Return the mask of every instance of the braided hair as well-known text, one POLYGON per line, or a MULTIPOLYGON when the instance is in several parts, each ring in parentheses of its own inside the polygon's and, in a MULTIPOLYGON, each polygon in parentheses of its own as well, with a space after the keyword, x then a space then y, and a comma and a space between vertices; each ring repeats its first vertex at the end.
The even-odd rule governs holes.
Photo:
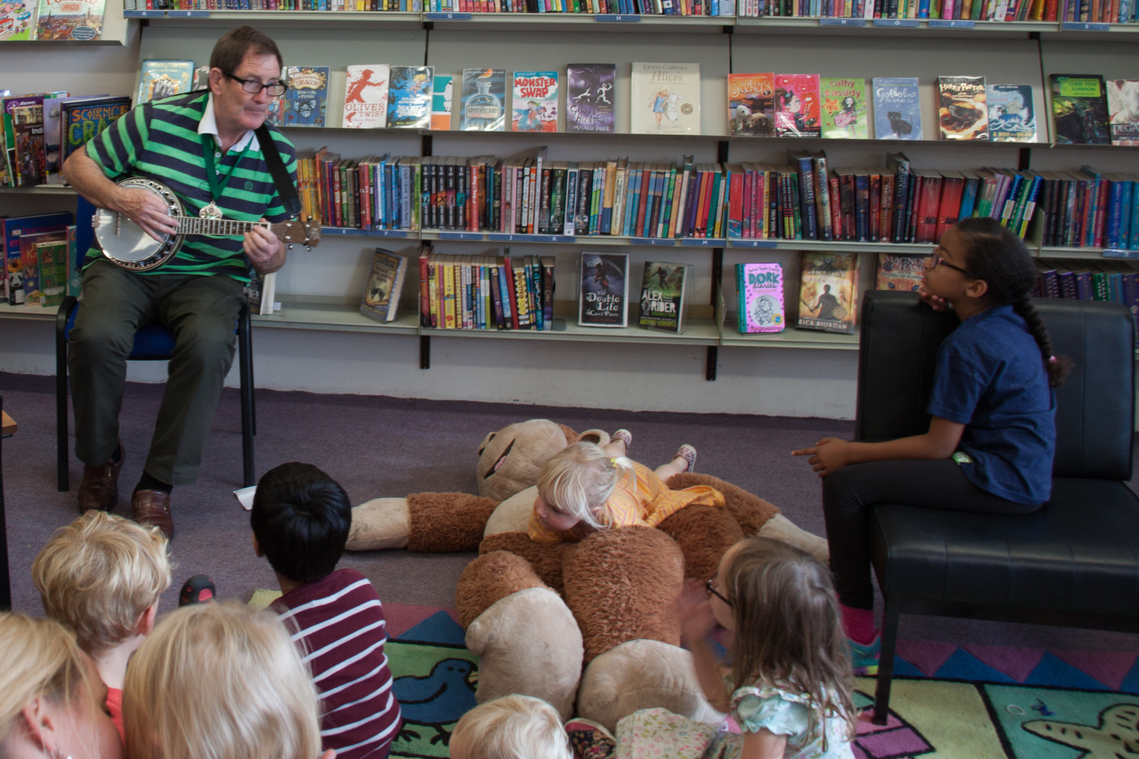
POLYGON ((987 305, 992 308, 1011 304, 1016 313, 1023 318, 1040 351, 1051 387, 1059 387, 1072 369, 1071 362, 1065 357, 1055 357, 1047 327, 1043 319, 1032 304, 1031 295, 1036 276, 1035 266, 1022 240, 995 219, 986 217, 962 219, 955 227, 964 240, 967 250, 965 270, 967 277, 985 281, 988 287, 984 298, 987 305))

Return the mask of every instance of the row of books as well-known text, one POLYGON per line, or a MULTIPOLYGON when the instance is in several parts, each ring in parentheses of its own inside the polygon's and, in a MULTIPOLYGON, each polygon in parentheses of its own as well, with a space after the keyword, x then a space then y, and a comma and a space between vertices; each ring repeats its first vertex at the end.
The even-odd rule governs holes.
POLYGON ((76 267, 74 220, 71 213, 55 213, 16 217, 0 217, 0 262, 4 263, 0 275, 0 302, 15 305, 57 306, 65 295, 78 295, 80 276, 76 267))
POLYGON ((1058 262, 1037 260, 1037 277, 1033 295, 1037 297, 1121 302, 1130 310, 1137 327, 1136 343, 1139 348, 1139 271, 1126 263, 1103 261, 1090 262, 1086 261, 1058 262))
POLYGON ((1020 22, 1025 21, 1139 23, 1139 5, 1129 0, 739 0, 738 14, 742 17, 811 17, 915 19, 933 19, 1020 22))
POLYGON ((1092 247, 1119 250, 1139 250, 1139 178, 1130 175, 1102 174, 1091 167, 1085 165, 1080 172, 1059 172, 1051 171, 1035 172, 1041 176, 1040 205, 1044 219, 1041 240, 1042 245, 1060 247, 1092 247))
POLYGON ((438 230, 521 234, 663 238, 796 239, 862 242, 933 243, 956 221, 977 215, 997 218, 1023 238, 1034 215, 1044 176, 1040 172, 993 169, 960 172, 915 169, 903 153, 887 154, 887 169, 829 168, 825 152, 791 152, 789 165, 694 163, 690 155, 679 164, 632 162, 625 158, 591 162, 548 161, 545 147, 514 157, 377 156, 352 161, 323 148, 298 155, 298 185, 306 219, 320 219, 325 226, 378 230, 438 230))
POLYGON ((7 91, 0 91, 0 187, 22 187, 61 183, 60 168, 70 153, 81 146, 130 108, 130 98, 102 96, 70 97, 65 91, 12 97, 7 91))
POLYGON ((210 10, 384 12, 530 13, 623 14, 736 17, 735 0, 124 0, 125 10, 210 10))
POLYGON ((28 40, 67 40, 88 41, 101 39, 106 0, 24 0, 8 0, 0 5, 0 42, 28 40))

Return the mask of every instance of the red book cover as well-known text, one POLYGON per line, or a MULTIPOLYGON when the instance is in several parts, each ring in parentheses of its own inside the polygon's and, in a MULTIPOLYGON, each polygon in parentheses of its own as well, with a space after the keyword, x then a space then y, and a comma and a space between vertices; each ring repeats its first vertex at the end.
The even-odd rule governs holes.
POLYGON ((637 213, 634 227, 632 231, 634 236, 638 237, 643 236, 645 217, 645 212, 650 194, 651 179, 652 171, 650 167, 652 165, 646 163, 641 177, 639 189, 639 197, 637 203, 637 213))
POLYGON ((883 241, 890 241, 892 232, 891 225, 893 214, 893 208, 895 176, 891 174, 883 174, 881 178, 881 213, 879 231, 879 239, 883 241))
POLYGON ((342 226, 341 177, 341 170, 342 161, 338 160, 331 168, 331 195, 332 201, 331 218, 333 226, 342 226))
POLYGON ((729 195, 729 214, 726 237, 738 238, 742 236, 744 220, 743 215, 745 191, 744 186, 744 174, 741 166, 733 165, 728 168, 730 174, 729 195))
POLYGON ((843 223, 843 219, 840 189, 840 184, 837 175, 832 175, 829 179, 831 204, 830 202, 832 221, 832 231, 833 239, 837 241, 847 240, 846 235, 847 230, 843 223))
POLYGON ((428 258, 431 251, 430 246, 425 245, 422 249, 419 258, 420 288, 420 318, 421 326, 427 328, 432 327, 431 320, 430 298, 429 283, 430 280, 428 258))
POLYGON ((766 172, 757 169, 754 173, 753 202, 753 232, 756 238, 765 238, 771 236, 766 222, 767 218, 768 197, 767 199, 768 185, 766 172))
POLYGON ((964 184, 964 176, 956 172, 947 172, 943 174, 942 191, 938 214, 938 222, 934 242, 939 242, 946 230, 957 222, 960 211, 960 206, 964 184))
POLYGON ((743 195, 742 203, 743 223, 740 235, 744 238, 754 238, 754 224, 755 220, 754 213, 755 188, 754 169, 745 169, 742 181, 743 195))
POLYGON ((881 203, 881 180, 882 178, 880 174, 871 174, 869 177, 869 195, 870 211, 868 235, 870 241, 876 242, 879 238, 881 203))
POLYGON ((923 172, 920 196, 918 219, 915 234, 915 243, 934 243, 939 219, 939 206, 941 194, 942 177, 935 172, 923 172))
MULTIPOLYGON (((856 233, 855 215, 856 211, 855 198, 855 182, 853 173, 843 173, 839 175, 840 197, 840 204, 842 208, 842 216, 843 228, 846 235, 845 240, 855 240, 856 233)), ((842 170, 845 172, 850 170, 842 170)))
POLYGON ((506 276, 507 289, 508 293, 503 293, 503 299, 509 298, 511 315, 510 326, 514 329, 519 329, 519 323, 517 296, 515 290, 515 278, 511 260, 508 254, 503 257, 503 264, 506 276))

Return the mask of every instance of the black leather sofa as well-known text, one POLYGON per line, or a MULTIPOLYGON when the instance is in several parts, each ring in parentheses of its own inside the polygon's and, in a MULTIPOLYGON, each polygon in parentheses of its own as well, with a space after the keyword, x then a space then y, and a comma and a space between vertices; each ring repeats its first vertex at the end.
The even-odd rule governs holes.
MULTIPOLYGON (((870 551, 885 603, 874 722, 886 723, 899 616, 904 613, 1038 623, 1139 633, 1139 498, 1122 482, 1131 478, 1135 403, 1135 339, 1131 314, 1121 304, 1066 300, 1036 300, 1035 305, 1048 324, 1057 355, 1068 356, 1076 367, 1066 383, 1057 390, 1057 436, 1052 499, 1029 515, 986 515, 889 504, 873 507, 869 523, 870 551)), ((855 439, 881 440, 921 433, 928 429, 927 405, 937 347, 958 322, 953 313, 935 312, 910 293, 867 292, 862 312, 855 439)))

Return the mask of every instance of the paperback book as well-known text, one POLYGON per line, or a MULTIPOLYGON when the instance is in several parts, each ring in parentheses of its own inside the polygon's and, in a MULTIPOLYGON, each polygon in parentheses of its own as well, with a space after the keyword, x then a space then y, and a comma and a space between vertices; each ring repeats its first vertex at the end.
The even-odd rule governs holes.
POLYGON ((701 133, 700 110, 700 67, 698 63, 655 63, 633 62, 631 70, 631 132, 635 134, 690 134, 697 135, 701 133))
POLYGON ((1111 144, 1116 145, 1139 145, 1139 80, 1127 80, 1118 79, 1106 81, 1106 85, 1110 122, 1111 144))
POLYGON ((774 124, 774 73, 737 74, 733 73, 728 75, 728 117, 730 134, 734 137, 741 136, 770 137, 775 135, 774 124))
POLYGON ((140 104, 190 91, 195 62, 188 60, 148 59, 142 62, 141 74, 136 104, 140 104))
POLYGON ((801 277, 798 327, 802 328, 841 333, 854 333, 856 324, 856 303, 858 288, 858 255, 820 252, 802 252, 801 257, 801 277))
POLYGON ((38 243, 35 248, 38 267, 40 302, 43 307, 57 307, 67 294, 69 273, 68 266, 69 244, 65 234, 65 239, 53 239, 38 243))
POLYGON ((0 3, 0 41, 24 41, 32 39, 36 26, 36 11, 38 6, 36 0, 15 0, 11 2, 0 3))
POLYGON ((462 79, 460 114, 460 131, 505 131, 505 69, 464 69, 462 79))
POLYGON ((387 64, 361 64, 347 66, 347 73, 342 127, 359 129, 370 128, 381 128, 386 127, 388 91, 388 81, 391 67, 387 64))
POLYGON ((1013 142, 1036 142, 1036 122, 1031 84, 1000 84, 986 86, 986 99, 988 111, 990 139, 994 141, 1013 142))
POLYGON ((919 289, 927 257, 921 256, 878 253, 875 286, 875 290, 889 290, 901 292, 915 292, 919 289))
POLYGON ((623 253, 583 252, 581 256, 580 273, 580 290, 578 324, 582 326, 619 328, 627 326, 628 297, 628 255, 623 253))
POLYGON ((396 66, 392 65, 390 73, 387 126, 393 128, 426 129, 430 128, 433 92, 434 66, 396 66))
POLYGON ((985 78, 981 76, 938 76, 939 102, 939 126, 941 139, 950 140, 988 140, 988 113, 986 98, 985 78))
POLYGON ((558 92, 558 73, 554 71, 515 71, 513 81, 512 114, 512 131, 533 132, 557 132, 558 92))
POLYGON ((14 162, 13 166, 16 178, 16 186, 25 187, 39 185, 45 183, 46 165, 43 128, 43 105, 41 103, 17 107, 11 110, 12 127, 14 138, 14 162))
POLYGON ((603 132, 610 133, 615 131, 614 91, 616 76, 616 68, 614 64, 567 64, 566 132, 603 132))
POLYGON ((66 232, 67 227, 73 222, 72 214, 68 212, 20 217, 0 218, 0 230, 4 231, 0 242, 3 246, 3 251, 6 262, 8 304, 13 305, 21 305, 25 302, 23 260, 21 252, 21 238, 44 232, 66 232))
POLYGON ((911 140, 922 140, 922 130, 920 106, 918 92, 918 79, 914 77, 885 77, 872 79, 875 139, 911 140))
POLYGON ((852 78, 822 77, 820 81, 820 93, 822 106, 822 137, 833 139, 869 139, 869 111, 865 80, 852 78))
POLYGON ((329 66, 289 66, 286 72, 288 88, 285 94, 282 111, 283 118, 281 126, 321 128, 326 125, 329 66))
POLYGON ((1057 144, 1110 144, 1107 100, 1103 77, 1098 75, 1072 75, 1052 74, 1050 78, 1054 139, 1057 144))
POLYGON ((359 312, 380 322, 391 322, 396 318, 398 305, 408 265, 408 258, 380 248, 376 248, 372 266, 359 312))
POLYGON ((432 130, 447 131, 451 129, 451 122, 453 95, 453 77, 449 75, 436 75, 433 82, 431 128, 432 130))
POLYGON ((818 74, 775 74, 774 111, 776 137, 821 137, 820 83, 818 74))
POLYGON ((737 306, 737 326, 740 333, 772 333, 784 331, 785 323, 783 276, 782 266, 776 263, 741 263, 736 265, 737 306))
POLYGON ((691 265, 659 262, 646 262, 644 268, 640 304, 639 326, 675 333, 683 332, 685 293, 691 265))
POLYGON ((97 40, 101 37, 106 0, 40 0, 37 18, 37 27, 35 36, 36 40, 73 40, 86 41, 97 40))
POLYGON ((209 76, 210 66, 199 66, 194 69, 191 87, 192 91, 199 91, 208 89, 209 85, 209 76))

